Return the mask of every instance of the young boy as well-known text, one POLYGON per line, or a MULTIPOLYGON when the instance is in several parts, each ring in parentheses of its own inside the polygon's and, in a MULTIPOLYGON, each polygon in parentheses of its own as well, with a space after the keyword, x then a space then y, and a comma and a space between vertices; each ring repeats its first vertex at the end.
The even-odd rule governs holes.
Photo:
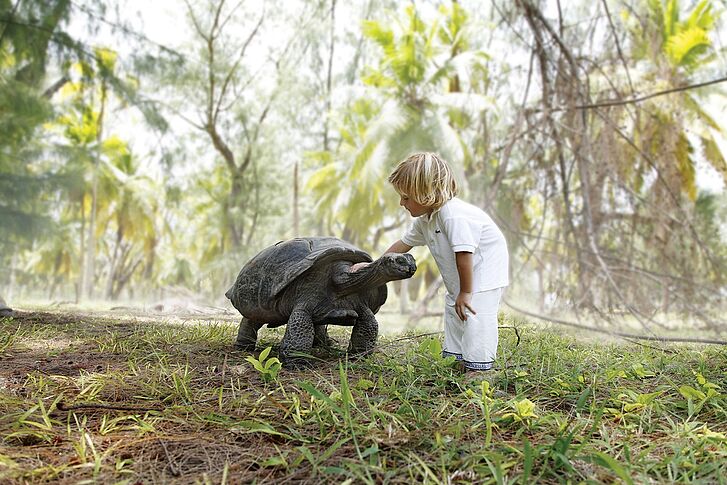
MULTIPOLYGON (((509 283, 508 265, 509 257, 505 238, 490 216, 480 209, 457 198, 457 185, 448 163, 433 153, 415 153, 399 163, 388 179, 400 196, 400 203, 415 219, 408 231, 385 252, 407 253, 413 246, 427 245, 435 260, 443 279, 447 292, 445 300, 444 322, 445 338, 443 355, 456 357, 467 370, 491 370, 496 356, 498 340, 498 309, 503 290, 509 283)), ((355 270, 369 263, 359 263, 351 269, 355 270)))

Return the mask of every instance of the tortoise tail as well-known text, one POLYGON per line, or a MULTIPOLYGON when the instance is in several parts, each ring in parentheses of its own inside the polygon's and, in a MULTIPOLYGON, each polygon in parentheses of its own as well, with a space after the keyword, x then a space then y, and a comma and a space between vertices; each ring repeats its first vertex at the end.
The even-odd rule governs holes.
POLYGON ((231 300, 234 292, 234 284, 233 286, 229 288, 225 294, 226 297, 231 300))

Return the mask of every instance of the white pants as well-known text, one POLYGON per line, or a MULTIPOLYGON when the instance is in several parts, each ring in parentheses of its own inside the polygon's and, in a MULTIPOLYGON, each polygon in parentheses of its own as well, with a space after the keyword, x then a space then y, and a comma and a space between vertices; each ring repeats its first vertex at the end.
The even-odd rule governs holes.
POLYGON ((462 361, 466 368, 476 370, 487 370, 492 369, 496 356, 498 343, 498 310, 503 288, 474 293, 472 297, 471 305, 476 312, 476 316, 466 309, 467 321, 462 321, 457 315, 454 306, 445 305, 444 318, 444 325, 445 341, 442 353, 444 357, 449 356, 455 356, 458 361, 462 361))

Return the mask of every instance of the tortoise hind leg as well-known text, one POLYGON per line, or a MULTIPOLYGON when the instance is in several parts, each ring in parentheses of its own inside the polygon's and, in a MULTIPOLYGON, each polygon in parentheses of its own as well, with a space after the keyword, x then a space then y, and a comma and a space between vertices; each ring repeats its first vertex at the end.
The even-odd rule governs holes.
POLYGON ((258 330, 264 325, 255 323, 244 317, 243 317, 240 324, 235 345, 236 350, 249 351, 254 351, 256 346, 257 336, 258 330))

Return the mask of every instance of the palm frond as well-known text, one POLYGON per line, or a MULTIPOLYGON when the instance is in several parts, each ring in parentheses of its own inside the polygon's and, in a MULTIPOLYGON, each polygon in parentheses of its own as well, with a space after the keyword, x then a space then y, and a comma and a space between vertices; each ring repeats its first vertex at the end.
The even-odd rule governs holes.
POLYGON ((693 113, 696 117, 698 119, 709 127, 720 132, 723 130, 723 126, 715 120, 713 116, 708 113, 702 106, 702 104, 695 99, 692 95, 687 93, 683 97, 683 101, 689 111, 693 113))
POLYGON ((712 12, 712 6, 710 0, 702 0, 694 7, 688 19, 683 24, 684 28, 697 27, 707 31, 713 27, 716 19, 712 12))
MULTIPOLYGON (((704 157, 716 171, 720 173, 725 183, 727 184, 727 159, 725 156, 725 152, 717 141, 716 133, 711 133, 707 136, 701 137, 704 150, 704 157)), ((727 143, 724 147, 727 148, 727 143)))
POLYGON ((458 76, 462 79, 468 79, 474 69, 484 69, 488 60, 491 59, 489 55, 481 51, 467 51, 450 58, 449 58, 438 68, 433 72, 426 82, 429 84, 435 84, 448 77, 454 76, 458 76))
POLYGON ((692 155, 693 149, 688 139, 684 133, 680 133, 676 145, 675 158, 678 165, 678 169, 681 179, 682 189, 692 201, 696 200, 697 195, 696 174, 695 164, 692 155))
POLYGON ((450 125, 446 116, 443 112, 439 111, 426 118, 425 125, 431 135, 432 139, 436 140, 440 148, 437 151, 455 167, 460 167, 464 158, 464 151, 461 136, 450 125))
POLYGON ((711 45, 711 41, 706 31, 699 27, 691 27, 669 37, 665 45, 665 51, 674 65, 678 66, 691 67, 698 62, 700 56, 705 53, 711 45))
POLYGON ((394 36, 393 31, 382 26, 380 22, 372 20, 365 20, 362 24, 362 31, 364 36, 374 41, 385 50, 390 49, 393 44, 394 36))
POLYGON ((667 39, 671 36, 675 34, 677 28, 679 17, 679 4, 678 0, 666 0, 663 11, 663 19, 664 31, 667 39))

